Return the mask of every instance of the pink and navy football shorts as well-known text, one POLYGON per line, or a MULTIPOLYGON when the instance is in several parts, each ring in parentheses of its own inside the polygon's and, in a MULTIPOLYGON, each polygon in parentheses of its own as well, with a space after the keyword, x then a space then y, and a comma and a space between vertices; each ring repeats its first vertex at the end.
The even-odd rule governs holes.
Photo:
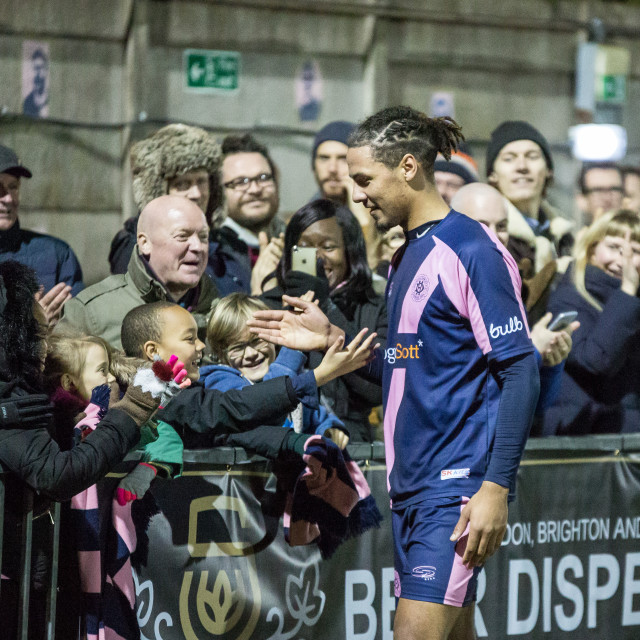
POLYGON ((468 529, 457 543, 450 541, 450 537, 459 519, 461 511, 468 501, 467 497, 447 497, 429 499, 392 511, 392 524, 394 543, 395 577, 395 597, 430 602, 460 607, 469 605, 476 599, 477 577, 482 568, 467 569, 462 563, 468 535, 468 529))

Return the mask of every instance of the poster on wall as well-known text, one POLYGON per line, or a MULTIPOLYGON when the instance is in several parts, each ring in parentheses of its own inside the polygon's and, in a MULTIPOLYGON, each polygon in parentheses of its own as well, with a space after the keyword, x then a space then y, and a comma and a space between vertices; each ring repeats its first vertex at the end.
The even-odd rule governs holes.
POLYGON ((450 92, 440 91, 438 92, 434 92, 431 96, 429 108, 430 117, 443 117, 448 116, 455 119, 455 108, 454 95, 450 92))
POLYGON ((304 63, 297 74, 295 87, 296 105, 299 115, 300 122, 312 122, 318 120, 322 107, 324 89, 323 84, 323 80, 318 63, 310 60, 304 63))
POLYGON ((49 66, 50 62, 49 43, 27 40, 23 42, 22 55, 22 112, 26 115, 33 117, 41 118, 49 116, 49 66))

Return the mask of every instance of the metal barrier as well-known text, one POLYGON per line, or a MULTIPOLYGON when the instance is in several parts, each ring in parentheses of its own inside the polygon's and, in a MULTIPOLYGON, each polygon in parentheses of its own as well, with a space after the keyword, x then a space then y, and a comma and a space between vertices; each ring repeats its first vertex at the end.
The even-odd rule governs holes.
MULTIPOLYGON (((559 437, 531 440, 527 445, 520 473, 524 478, 532 465, 552 465, 545 468, 569 468, 593 459, 616 461, 627 459, 636 465, 640 455, 640 434, 579 437, 559 437)), ((24 640, 28 638, 30 600, 31 566, 31 556, 33 545, 34 493, 25 487, 23 497, 21 557, 19 584, 19 626, 17 638, 24 640)), ((254 460, 242 449, 218 448, 210 450, 185 450, 184 455, 185 469, 197 470, 199 466, 203 468, 214 466, 226 468, 228 474, 234 466, 254 460)), ((60 529, 60 504, 52 502, 51 509, 53 523, 50 581, 47 602, 47 639, 55 639, 55 626, 58 567, 58 552, 60 529)), ((349 451, 355 460, 375 462, 378 469, 384 461, 384 445, 380 441, 372 444, 358 444, 349 446, 349 451)), ((5 513, 6 477, 0 470, 0 532, 4 531, 6 520, 5 513)), ((2 535, 0 535, 0 572, 2 568, 3 552, 7 553, 2 535)), ((2 587, 0 583, 0 597, 2 597, 2 587)))
MULTIPOLYGON (((21 521, 20 566, 18 581, 19 591, 17 640, 28 640, 30 616, 30 590, 32 579, 32 563, 34 508, 34 494, 32 490, 25 486, 23 492, 21 521)), ((51 563, 49 577, 49 586, 46 601, 46 640, 55 640, 55 626, 57 595, 58 560, 60 523, 60 503, 52 502, 49 510, 37 517, 50 517, 52 521, 51 563)), ((0 469, 0 573, 2 573, 2 565, 3 555, 6 550, 4 546, 4 529, 6 521, 5 512, 6 482, 7 476, 4 471, 0 469)), ((2 580, 0 580, 0 598, 2 598, 2 580)))

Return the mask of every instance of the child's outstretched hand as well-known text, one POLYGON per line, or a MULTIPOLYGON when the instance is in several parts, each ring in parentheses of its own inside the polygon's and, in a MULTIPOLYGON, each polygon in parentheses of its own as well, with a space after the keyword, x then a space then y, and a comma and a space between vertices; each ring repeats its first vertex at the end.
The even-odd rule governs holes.
POLYGON ((124 506, 129 502, 143 497, 149 489, 151 483, 156 476, 158 470, 152 465, 147 463, 141 462, 126 476, 120 482, 116 490, 116 498, 119 505, 124 506))
POLYGON ((351 372, 364 366, 372 359, 374 350, 380 345, 371 346, 378 333, 372 333, 365 339, 368 328, 363 328, 347 347, 343 349, 344 337, 340 336, 328 349, 321 363, 314 371, 317 385, 321 386, 333 379, 351 372))

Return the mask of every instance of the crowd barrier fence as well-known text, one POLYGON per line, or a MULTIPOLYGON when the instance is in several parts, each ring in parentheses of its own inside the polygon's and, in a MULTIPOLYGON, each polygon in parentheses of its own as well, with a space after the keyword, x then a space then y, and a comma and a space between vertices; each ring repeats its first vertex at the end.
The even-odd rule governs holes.
MULTIPOLYGON (((361 466, 384 517, 383 525, 343 544, 330 560, 322 560, 315 545, 292 548, 285 543, 282 526, 282 502, 270 461, 249 457, 242 449, 186 450, 184 472, 180 479, 155 481, 147 498, 157 511, 144 535, 148 548, 146 562, 134 574, 137 618, 144 638, 156 640, 194 640, 205 637, 226 640, 286 640, 336 637, 348 640, 391 640, 395 607, 393 557, 383 444, 349 446, 361 466)), ((518 474, 517 498, 510 506, 508 530, 501 549, 488 563, 479 580, 476 625, 479 638, 637 639, 640 635, 640 434, 530 440, 518 474)), ((34 515, 26 510, 21 601, 22 621, 28 620, 29 520, 34 515)), ((117 470, 102 481, 105 490, 115 487, 124 472, 117 470)), ((54 589, 50 594, 50 614, 55 615, 56 599, 54 589)), ((27 638, 24 623, 19 638, 27 638)))

